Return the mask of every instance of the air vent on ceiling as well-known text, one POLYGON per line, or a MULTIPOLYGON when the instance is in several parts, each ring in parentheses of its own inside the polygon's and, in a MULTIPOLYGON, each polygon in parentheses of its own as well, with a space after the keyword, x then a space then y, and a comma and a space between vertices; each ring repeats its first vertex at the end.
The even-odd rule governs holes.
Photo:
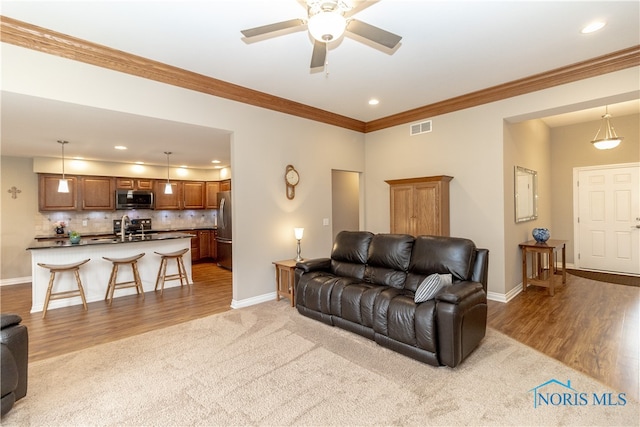
POLYGON ((410 127, 410 135, 412 136, 424 133, 427 133, 432 131, 432 122, 431 120, 427 120, 419 123, 411 124, 410 127))

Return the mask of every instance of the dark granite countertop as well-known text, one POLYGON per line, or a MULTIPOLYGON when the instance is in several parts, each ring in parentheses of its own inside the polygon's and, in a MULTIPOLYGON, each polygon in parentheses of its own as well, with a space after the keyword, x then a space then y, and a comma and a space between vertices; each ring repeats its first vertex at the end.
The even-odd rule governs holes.
POLYGON ((88 246, 93 245, 133 244, 143 242, 149 242, 173 239, 192 238, 194 235, 184 232, 163 232, 157 233, 145 234, 144 237, 140 236, 132 236, 131 241, 127 236, 123 242, 120 237, 97 237, 93 238, 89 236, 83 236, 78 244, 71 244, 68 238, 62 238, 59 240, 52 240, 35 242, 26 249, 30 250, 41 249, 88 246))

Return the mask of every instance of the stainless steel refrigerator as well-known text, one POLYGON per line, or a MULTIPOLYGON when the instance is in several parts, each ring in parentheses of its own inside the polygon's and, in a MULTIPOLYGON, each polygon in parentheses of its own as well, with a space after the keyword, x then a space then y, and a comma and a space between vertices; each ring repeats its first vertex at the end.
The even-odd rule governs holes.
POLYGON ((217 235, 216 239, 217 257, 217 265, 227 269, 232 270, 232 214, 231 191, 224 191, 222 192, 218 192, 217 197, 218 208, 217 213, 217 235))

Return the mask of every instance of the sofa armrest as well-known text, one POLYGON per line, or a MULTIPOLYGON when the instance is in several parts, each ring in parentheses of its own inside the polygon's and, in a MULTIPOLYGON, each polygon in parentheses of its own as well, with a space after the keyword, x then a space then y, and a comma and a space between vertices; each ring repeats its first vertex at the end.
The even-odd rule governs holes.
POLYGON ((481 283, 475 282, 459 282, 446 289, 436 297, 436 314, 438 334, 438 346, 439 352, 438 357, 441 363, 450 367, 455 367, 475 349, 486 334, 487 314, 487 299, 481 283))
POLYGON ((436 300, 453 304, 459 304, 462 300, 479 291, 484 289, 482 283, 466 281, 464 282, 459 282, 445 288, 435 296, 436 300))
POLYGON ((316 259, 311 259, 302 261, 297 263, 296 266, 297 269, 301 269, 305 274, 312 271, 325 270, 330 270, 331 266, 331 258, 318 258, 316 259))

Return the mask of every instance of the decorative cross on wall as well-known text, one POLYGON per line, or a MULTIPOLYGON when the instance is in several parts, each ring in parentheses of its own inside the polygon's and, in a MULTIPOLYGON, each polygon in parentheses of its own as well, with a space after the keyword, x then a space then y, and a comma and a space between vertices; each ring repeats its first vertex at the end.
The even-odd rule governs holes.
POLYGON ((17 198, 17 194, 22 192, 14 186, 12 186, 11 189, 8 190, 9 193, 12 193, 12 198, 15 199, 17 198))

